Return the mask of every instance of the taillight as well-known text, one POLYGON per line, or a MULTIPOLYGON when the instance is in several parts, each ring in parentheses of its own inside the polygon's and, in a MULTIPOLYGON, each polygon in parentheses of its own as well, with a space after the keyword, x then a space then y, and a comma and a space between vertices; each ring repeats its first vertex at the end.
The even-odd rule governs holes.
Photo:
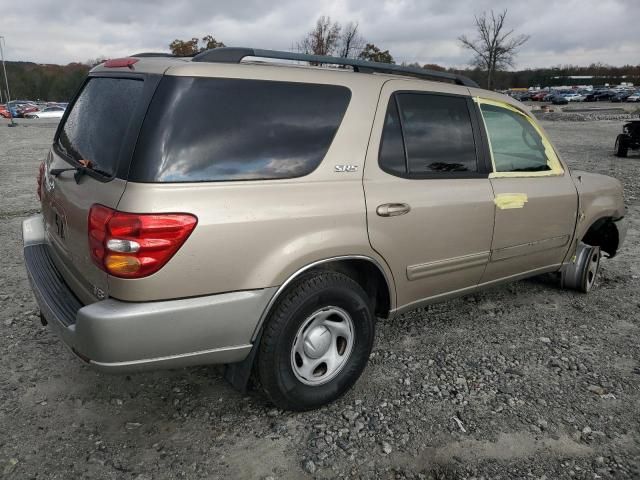
POLYGON ((44 176, 45 164, 44 162, 41 162, 39 166, 38 174, 37 179, 37 195, 39 200, 43 199, 42 198, 42 185, 44 176))
POLYGON ((197 218, 190 214, 179 213, 161 214, 139 214, 120 212, 98 204, 91 206, 88 222, 88 237, 91 256, 96 265, 111 275, 123 278, 140 278, 153 274, 163 267, 185 242, 197 224, 197 218))
POLYGON ((109 59, 104 62, 103 66, 107 68, 118 68, 127 67, 130 69, 134 69, 134 64, 138 62, 139 59, 135 58, 127 57, 125 58, 109 59))

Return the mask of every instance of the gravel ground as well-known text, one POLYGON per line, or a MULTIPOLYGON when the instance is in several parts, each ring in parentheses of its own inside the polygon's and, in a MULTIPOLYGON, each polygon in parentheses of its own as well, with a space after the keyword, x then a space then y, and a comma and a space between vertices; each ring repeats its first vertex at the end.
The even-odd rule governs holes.
POLYGON ((588 295, 559 290, 556 278, 548 276, 520 282, 415 311, 395 319, 379 322, 376 345, 369 366, 355 388, 338 402, 314 412, 293 414, 274 409, 256 392, 241 396, 223 381, 221 368, 207 367, 121 376, 99 374, 75 359, 46 327, 41 328, 22 264, 20 222, 38 208, 34 193, 36 171, 54 132, 54 124, 21 121, 18 128, 0 128, 0 255, 2 270, 0 304, 0 477, 15 479, 54 479, 87 478, 121 479, 310 478, 475 479, 640 478, 640 245, 640 155, 618 160, 610 154, 622 122, 550 122, 544 124, 560 152, 572 166, 613 175, 624 182, 629 209, 630 229, 623 253, 604 264, 596 289, 588 295))

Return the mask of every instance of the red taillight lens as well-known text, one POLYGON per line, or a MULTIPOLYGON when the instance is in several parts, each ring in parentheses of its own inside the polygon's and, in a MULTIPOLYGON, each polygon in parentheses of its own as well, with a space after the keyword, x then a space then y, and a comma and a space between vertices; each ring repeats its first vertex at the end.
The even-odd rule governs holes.
POLYGON ((89 248, 93 261, 102 269, 114 276, 125 278, 140 278, 156 272, 163 267, 184 243, 197 224, 197 218, 189 214, 137 214, 120 212, 97 204, 92 206, 89 214, 88 227, 89 248))
POLYGON ((127 67, 131 69, 134 69, 133 65, 140 59, 127 57, 127 58, 112 59, 105 61, 103 66, 109 68, 116 68, 127 67))
POLYGON ((44 162, 40 162, 39 169, 37 179, 37 195, 39 200, 43 199, 42 198, 42 185, 44 176, 45 164, 44 162))

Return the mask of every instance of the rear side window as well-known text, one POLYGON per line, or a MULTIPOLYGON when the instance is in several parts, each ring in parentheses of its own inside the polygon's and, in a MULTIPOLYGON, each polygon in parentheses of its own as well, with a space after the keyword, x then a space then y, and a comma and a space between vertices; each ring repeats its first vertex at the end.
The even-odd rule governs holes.
POLYGON ((102 77, 89 79, 76 101, 59 133, 57 144, 64 154, 76 161, 89 160, 94 169, 110 176, 115 174, 121 148, 139 99, 142 93, 144 82, 140 80, 102 77))
POLYGON ((351 94, 349 89, 341 86, 238 79, 218 79, 167 76, 163 78, 155 94, 143 125, 129 178, 134 181, 147 182, 193 182, 291 178, 306 175, 318 166, 327 152, 347 108, 351 94))
POLYGON ((440 173, 461 172, 470 172, 474 173, 478 171, 475 145, 472 122, 466 98, 448 95, 413 93, 398 93, 390 100, 383 132, 379 163, 382 169, 392 174, 411 177, 436 176, 440 173), (405 165, 401 165, 399 160, 402 155, 405 165))
POLYGON ((401 176, 405 175, 407 171, 405 150, 396 99, 393 95, 389 101, 383 131, 381 142, 379 163, 382 169, 392 174, 401 176))

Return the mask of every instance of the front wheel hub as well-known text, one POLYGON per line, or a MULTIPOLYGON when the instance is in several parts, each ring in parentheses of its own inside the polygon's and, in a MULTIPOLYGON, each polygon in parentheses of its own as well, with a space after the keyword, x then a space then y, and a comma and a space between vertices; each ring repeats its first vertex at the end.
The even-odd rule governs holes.
POLYGON ((304 320, 298 330, 294 339, 291 350, 291 366, 294 374, 298 380, 305 384, 315 386, 325 384, 337 376, 347 363, 353 349, 355 337, 353 321, 349 313, 339 307, 331 306, 316 311, 304 320))
POLYGON ((323 356, 328 350, 331 344, 332 338, 330 330, 323 325, 315 327, 305 335, 303 346, 304 353, 310 358, 317 359, 323 356))

